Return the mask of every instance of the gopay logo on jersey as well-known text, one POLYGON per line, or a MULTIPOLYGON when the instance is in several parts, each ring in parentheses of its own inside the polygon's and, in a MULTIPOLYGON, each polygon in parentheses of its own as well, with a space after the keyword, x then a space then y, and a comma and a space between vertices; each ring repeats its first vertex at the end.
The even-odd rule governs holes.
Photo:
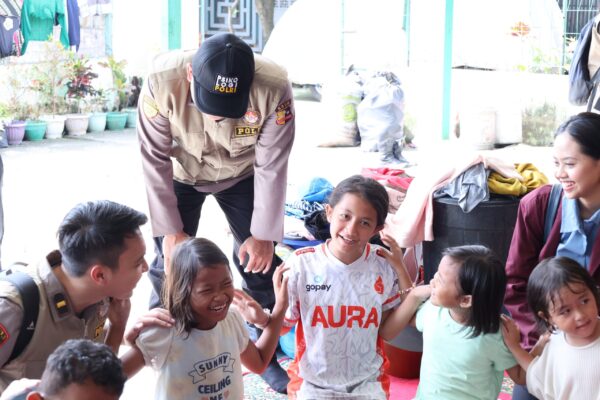
POLYGON ((323 283, 323 278, 320 276, 316 275, 313 279, 314 284, 306 284, 305 288, 307 292, 316 291, 314 292, 323 291, 329 291, 331 287, 331 283, 330 285, 323 283))

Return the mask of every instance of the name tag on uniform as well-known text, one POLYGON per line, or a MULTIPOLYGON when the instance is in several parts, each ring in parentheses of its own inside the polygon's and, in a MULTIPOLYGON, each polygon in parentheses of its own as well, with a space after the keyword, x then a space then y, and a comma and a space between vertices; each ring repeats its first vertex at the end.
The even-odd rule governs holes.
POLYGON ((259 128, 257 127, 250 127, 246 126, 244 127, 235 127, 235 137, 240 137, 255 136, 258 134, 259 128))

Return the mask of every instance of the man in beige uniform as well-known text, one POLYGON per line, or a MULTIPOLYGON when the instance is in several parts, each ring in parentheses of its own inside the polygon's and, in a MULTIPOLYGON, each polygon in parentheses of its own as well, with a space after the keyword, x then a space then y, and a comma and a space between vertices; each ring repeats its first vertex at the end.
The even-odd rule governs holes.
POLYGON ((31 266, 24 271, 33 278, 39 291, 39 311, 33 334, 29 343, 20 354, 12 354, 19 336, 24 315, 21 297, 17 289, 7 281, 0 279, 0 393, 11 381, 23 378, 37 379, 41 377, 48 357, 65 340, 75 338, 87 338, 97 341, 103 341, 117 352, 123 336, 130 309, 130 297, 143 272, 147 270, 145 259, 145 243, 139 229, 148 219, 144 214, 123 205, 107 201, 81 203, 70 211, 61 224, 58 231, 59 249, 48 254, 37 267, 31 266), (108 319, 109 325, 105 333, 105 323, 108 319))
MULTIPOLYGON (((158 297, 173 247, 187 236, 196 236, 202 205, 207 195, 213 195, 225 214, 234 237, 233 261, 244 279, 243 288, 265 308, 272 309, 275 301, 272 283, 273 264, 277 265, 281 262, 274 254, 274 241, 282 241, 285 193, 287 182, 287 164, 295 133, 292 91, 285 69, 258 55, 254 55, 250 47, 234 35, 225 33, 213 36, 206 40, 197 51, 176 51, 160 55, 155 58, 138 102, 139 114, 138 132, 151 219, 157 254, 149 272, 155 291, 151 306, 159 305, 158 297)), ((288 382, 287 375, 274 359, 262 376, 274 390, 284 393, 288 382)), ((250 327, 251 335, 261 333, 250 327)))

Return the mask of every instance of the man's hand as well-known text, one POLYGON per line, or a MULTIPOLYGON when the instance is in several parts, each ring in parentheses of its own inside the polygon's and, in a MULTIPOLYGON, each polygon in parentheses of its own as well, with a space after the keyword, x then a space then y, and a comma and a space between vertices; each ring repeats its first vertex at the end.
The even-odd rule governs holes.
POLYGON ((163 238, 162 246, 164 261, 164 267, 165 275, 169 274, 171 263, 171 257, 173 250, 177 244, 185 240, 189 237, 186 233, 182 232, 178 232, 174 234, 165 235, 163 238))
POLYGON ((143 316, 139 317, 135 324, 125 333, 124 338, 125 345, 133 346, 141 331, 145 328, 153 326, 164 327, 168 328, 174 326, 175 321, 166 309, 156 308, 151 310, 143 316))
POLYGON ((117 328, 121 328, 124 330, 129 316, 131 307, 131 303, 130 299, 121 299, 111 298, 108 311, 108 319, 111 325, 117 328))
POLYGON ((247 264, 244 270, 246 272, 259 273, 257 272, 267 273, 271 266, 274 250, 273 242, 268 240, 260 240, 250 235, 242 244, 239 249, 238 256, 241 265, 244 265, 247 257, 247 264))

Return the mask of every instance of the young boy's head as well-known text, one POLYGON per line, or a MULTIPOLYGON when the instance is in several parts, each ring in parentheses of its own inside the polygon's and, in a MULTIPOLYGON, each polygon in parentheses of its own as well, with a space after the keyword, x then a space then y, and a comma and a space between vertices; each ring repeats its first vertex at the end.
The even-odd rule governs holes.
POLYGON ((73 339, 67 341, 57 348, 49 357, 39 385, 35 390, 27 395, 26 400, 116 400, 121 396, 126 378, 122 370, 121 361, 108 346, 85 339, 73 339))

